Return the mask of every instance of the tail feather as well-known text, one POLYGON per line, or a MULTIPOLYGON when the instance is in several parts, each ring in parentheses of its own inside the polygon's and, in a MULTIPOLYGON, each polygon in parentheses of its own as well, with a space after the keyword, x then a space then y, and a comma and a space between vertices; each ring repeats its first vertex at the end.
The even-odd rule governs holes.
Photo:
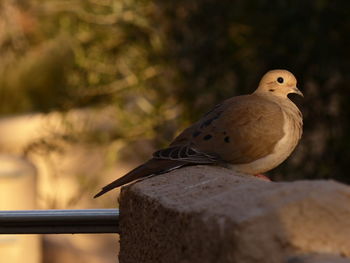
POLYGON ((140 178, 154 174, 159 174, 184 166, 187 162, 172 160, 150 159, 150 160, 132 170, 120 178, 107 185, 103 187, 101 191, 94 196, 94 199, 108 192, 113 189, 121 186, 140 178))

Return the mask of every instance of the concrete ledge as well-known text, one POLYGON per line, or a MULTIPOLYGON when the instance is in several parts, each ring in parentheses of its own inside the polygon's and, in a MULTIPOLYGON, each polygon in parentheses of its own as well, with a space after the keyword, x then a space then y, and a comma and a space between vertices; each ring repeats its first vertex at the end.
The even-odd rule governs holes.
POLYGON ((222 263, 245 262, 277 263, 328 262, 350 262, 350 187, 331 181, 301 181, 290 183, 273 183, 251 177, 235 175, 228 169, 209 166, 194 166, 173 171, 167 174, 156 176, 133 184, 123 188, 120 198, 120 210, 121 248, 119 258, 121 263, 159 262, 170 263, 200 263, 218 262, 222 263))

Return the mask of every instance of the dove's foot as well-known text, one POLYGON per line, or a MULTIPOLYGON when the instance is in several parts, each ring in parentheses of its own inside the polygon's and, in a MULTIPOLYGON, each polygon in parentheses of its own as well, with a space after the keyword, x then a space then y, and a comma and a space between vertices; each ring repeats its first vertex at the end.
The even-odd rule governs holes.
POLYGON ((257 175, 253 175, 256 177, 263 180, 267 181, 271 181, 271 179, 266 176, 262 174, 255 174, 257 175))

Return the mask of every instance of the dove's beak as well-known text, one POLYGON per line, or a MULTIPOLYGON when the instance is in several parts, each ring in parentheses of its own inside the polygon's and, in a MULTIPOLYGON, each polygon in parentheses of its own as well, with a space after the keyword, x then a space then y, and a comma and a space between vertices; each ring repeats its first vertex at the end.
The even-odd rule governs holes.
POLYGON ((300 95, 302 97, 304 97, 303 93, 296 87, 293 87, 292 89, 292 93, 294 93, 300 95))

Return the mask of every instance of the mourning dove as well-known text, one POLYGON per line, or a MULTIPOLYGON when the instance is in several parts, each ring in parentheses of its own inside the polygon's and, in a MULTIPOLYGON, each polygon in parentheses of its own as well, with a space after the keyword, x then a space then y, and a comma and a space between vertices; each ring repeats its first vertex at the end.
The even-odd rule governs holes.
POLYGON ((137 167, 122 177, 104 187, 95 197, 99 196, 115 188, 146 176, 160 174, 185 166, 200 164, 211 164, 223 166, 242 173, 254 175, 266 172, 276 167, 288 157, 297 145, 302 133, 302 115, 298 108, 286 95, 294 93, 304 96, 296 86, 297 81, 293 74, 286 70, 273 70, 266 73, 262 78, 257 89, 252 94, 233 97, 222 102, 207 113, 198 121, 186 129, 176 137, 169 147, 155 152, 150 160, 137 167))

